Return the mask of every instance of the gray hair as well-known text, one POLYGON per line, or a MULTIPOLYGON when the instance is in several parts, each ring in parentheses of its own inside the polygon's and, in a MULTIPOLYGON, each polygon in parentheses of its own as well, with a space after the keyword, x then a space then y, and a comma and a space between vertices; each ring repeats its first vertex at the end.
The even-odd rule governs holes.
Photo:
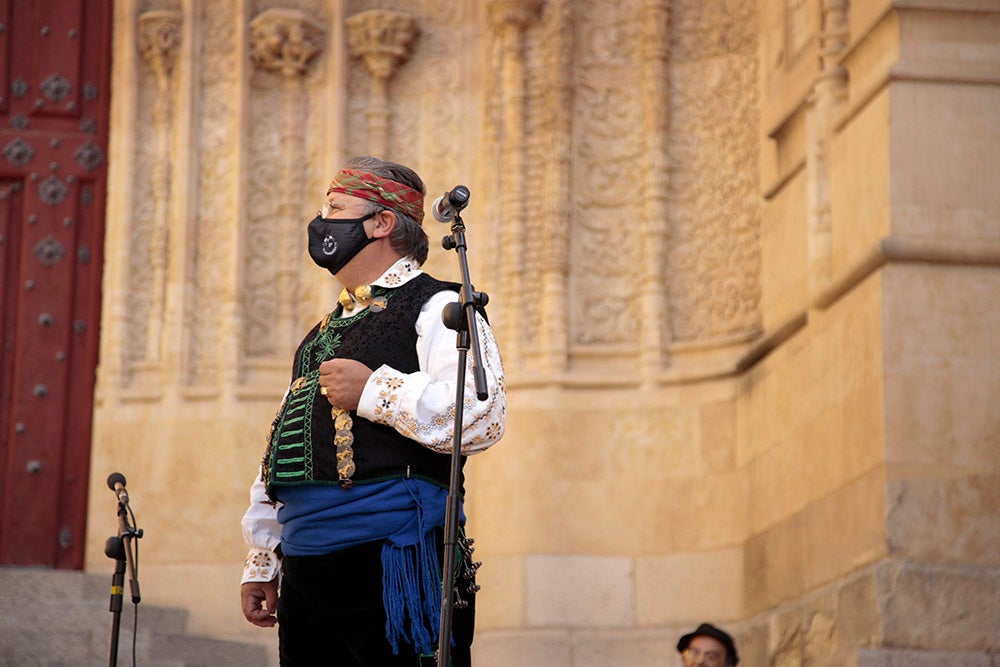
MULTIPOLYGON (((420 222, 410 216, 392 209, 397 218, 397 224, 390 237, 390 242, 394 250, 402 256, 410 256, 419 264, 424 264, 428 254, 428 237, 420 222)), ((386 179, 401 183, 426 196, 426 189, 421 177, 413 170, 403 165, 371 156, 358 156, 347 161, 343 168, 364 170, 386 179)), ((385 208, 376 203, 370 203, 368 213, 372 213, 385 208)))

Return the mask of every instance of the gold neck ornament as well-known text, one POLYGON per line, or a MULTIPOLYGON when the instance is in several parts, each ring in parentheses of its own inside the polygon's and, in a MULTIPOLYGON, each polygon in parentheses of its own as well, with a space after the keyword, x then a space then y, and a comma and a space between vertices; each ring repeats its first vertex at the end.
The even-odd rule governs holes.
POLYGON ((373 298, 372 289, 370 285, 360 285, 352 291, 344 288, 339 296, 338 301, 346 312, 351 312, 357 308, 362 308, 366 307, 372 302, 373 298))

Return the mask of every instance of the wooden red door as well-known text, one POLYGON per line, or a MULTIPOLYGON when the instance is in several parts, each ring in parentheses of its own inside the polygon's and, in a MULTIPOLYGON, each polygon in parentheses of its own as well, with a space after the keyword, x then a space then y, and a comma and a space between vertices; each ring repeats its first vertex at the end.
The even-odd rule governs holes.
POLYGON ((0 0, 0 324, 3 328, 0 355, 0 564, 35 565, 77 570, 83 566, 92 412, 98 345, 107 161, 111 36, 111 0, 0 0))

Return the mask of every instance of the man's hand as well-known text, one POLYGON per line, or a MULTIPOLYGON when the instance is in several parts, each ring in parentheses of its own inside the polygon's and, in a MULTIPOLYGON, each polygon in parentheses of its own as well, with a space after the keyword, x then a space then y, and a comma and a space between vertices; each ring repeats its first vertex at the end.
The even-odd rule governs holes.
POLYGON ((324 362, 319 366, 320 373, 319 380, 320 390, 332 405, 348 410, 353 410, 357 409, 362 392, 369 377, 374 371, 360 362, 350 359, 333 359, 324 362))
POLYGON ((278 595, 277 586, 277 578, 269 582, 249 582, 241 584, 241 597, 242 609, 245 617, 250 623, 262 627, 272 627, 277 623, 276 612, 276 607, 278 595))

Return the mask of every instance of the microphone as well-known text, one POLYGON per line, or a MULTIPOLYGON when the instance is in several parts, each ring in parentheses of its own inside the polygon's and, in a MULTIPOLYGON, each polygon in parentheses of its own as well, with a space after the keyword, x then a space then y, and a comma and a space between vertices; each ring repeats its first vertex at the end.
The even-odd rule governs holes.
POLYGON ((470 194, 469 188, 463 185, 457 185, 451 190, 445 193, 434 201, 432 205, 432 214, 437 221, 443 223, 450 223, 456 215, 468 205, 470 194))
POLYGON ((126 479, 122 473, 115 472, 108 476, 107 483, 108 487, 116 494, 119 503, 127 505, 129 501, 126 489, 126 479))

